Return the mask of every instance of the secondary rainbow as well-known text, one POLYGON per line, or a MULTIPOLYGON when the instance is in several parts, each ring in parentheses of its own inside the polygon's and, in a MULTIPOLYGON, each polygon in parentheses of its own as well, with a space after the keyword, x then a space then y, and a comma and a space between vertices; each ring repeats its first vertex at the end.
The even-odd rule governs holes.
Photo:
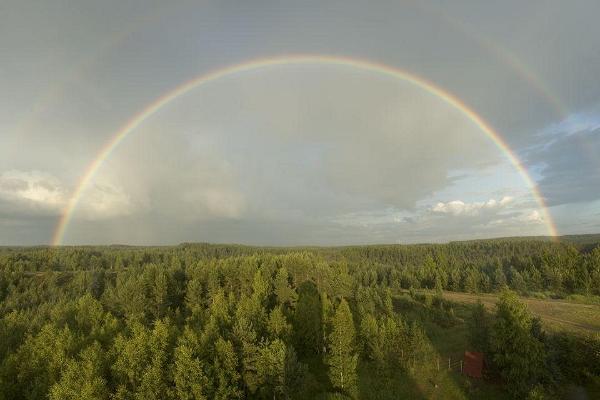
POLYGON ((67 228, 82 196, 88 186, 104 162, 120 144, 146 120, 175 99, 207 83, 236 74, 269 67, 296 65, 324 65, 348 67, 363 70, 409 82, 446 102, 458 110, 488 136, 505 155, 527 184, 541 209, 549 235, 557 237, 557 231, 546 206, 545 202, 536 185, 522 164, 499 134, 471 108, 452 94, 424 79, 413 74, 394 67, 362 59, 334 56, 312 55, 290 55, 252 60, 218 69, 202 74, 195 78, 186 82, 158 98, 130 119, 117 131, 100 151, 94 160, 90 163, 81 177, 67 204, 57 225, 52 240, 52 245, 61 245, 67 228))
POLYGON ((545 82, 525 63, 517 55, 507 48, 501 45, 498 41, 494 41, 489 37, 480 32, 475 33, 468 24, 462 21, 462 20, 442 11, 439 7, 422 2, 415 2, 414 5, 420 10, 434 17, 465 37, 475 42, 483 50, 490 54, 503 64, 509 67, 518 77, 531 86, 538 94, 552 109, 558 118, 565 119, 569 113, 568 108, 545 82))

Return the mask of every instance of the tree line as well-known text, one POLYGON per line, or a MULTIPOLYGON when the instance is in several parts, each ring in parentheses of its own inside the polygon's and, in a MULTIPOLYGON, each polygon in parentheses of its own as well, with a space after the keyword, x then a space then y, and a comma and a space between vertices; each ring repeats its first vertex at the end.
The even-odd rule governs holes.
MULTIPOLYGON (((469 290, 503 290, 521 283, 511 271, 516 270, 527 285, 536 280, 534 270, 542 274, 539 288, 558 288, 541 271, 559 269, 561 292, 595 293, 600 251, 582 252, 570 246, 553 243, 508 242, 416 246, 379 246, 295 249, 189 244, 172 247, 124 247, 0 248, 0 399, 194 399, 358 397, 358 364, 367 362, 381 378, 405 370, 434 353, 422 323, 405 317, 396 297, 400 288, 426 288, 469 290)), ((523 391, 553 383, 541 371, 544 360, 573 358, 577 349, 594 349, 595 340, 542 335, 535 321, 509 299, 505 308, 501 302, 495 315, 476 309, 471 337, 475 346, 490 353, 494 368, 506 382, 526 381, 523 391), (523 321, 523 336, 502 344, 500 331, 514 332, 514 320, 523 321), (535 363, 517 358, 523 348, 537 348, 535 363), (515 372, 524 364, 538 366, 537 373, 515 372), (505 318, 508 325, 497 325, 505 318)), ((440 298, 423 300, 439 325, 457 323, 450 305, 440 298)), ((599 372, 570 361, 573 372, 565 373, 565 379, 580 380, 599 372)))

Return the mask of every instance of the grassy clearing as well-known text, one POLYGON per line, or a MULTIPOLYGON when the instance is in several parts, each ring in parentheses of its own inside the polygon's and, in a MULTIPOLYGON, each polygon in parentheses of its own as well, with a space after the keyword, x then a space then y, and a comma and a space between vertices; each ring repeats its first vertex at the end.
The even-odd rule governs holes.
MULTIPOLYGON (((579 302, 573 302, 566 300, 540 299, 521 297, 521 301, 525 302, 532 313, 539 316, 542 320, 546 329, 559 331, 560 330, 578 333, 600 333, 600 305, 588 304, 583 304, 579 302)), ((484 305, 490 309, 494 308, 499 296, 496 294, 477 294, 453 292, 444 292, 443 296, 447 299, 457 303, 462 303, 469 304, 481 300, 484 305)))
POLYGON ((367 363, 362 364, 360 370, 360 385, 368 389, 361 391, 361 398, 386 399, 410 398, 421 399, 505 399, 509 398, 504 390, 498 385, 488 381, 469 378, 463 375, 455 368, 448 370, 448 358, 455 367, 457 361, 462 359, 465 350, 468 350, 466 326, 464 320, 470 312, 470 307, 458 305, 454 308, 456 319, 455 324, 444 327, 435 322, 431 313, 423 303, 412 300, 407 294, 393 297, 396 311, 408 322, 415 320, 419 321, 424 328, 434 353, 429 361, 419 364, 413 369, 403 372, 396 372, 393 377, 384 381, 385 387, 374 386, 376 381, 381 381, 381 377, 376 375, 372 366, 367 363))
MULTIPOLYGON (((394 305, 397 312, 401 314, 405 321, 410 322, 415 320, 420 322, 424 328, 434 354, 425 361, 417 362, 414 368, 380 371, 373 363, 363 360, 359 361, 357 399, 393 400, 400 399, 441 399, 455 400, 482 399, 497 400, 510 398, 500 385, 485 380, 471 379, 462 375, 455 366, 468 348, 466 336, 466 328, 463 320, 469 313, 469 305, 456 305, 456 322, 453 326, 443 327, 437 324, 427 307, 405 295, 394 296, 394 305), (452 359, 453 369, 448 371, 448 357, 452 359)), ((320 356, 302 360, 307 362, 311 376, 302 398, 331 399, 324 392, 333 391, 327 376, 327 369, 320 356)))
MULTIPOLYGON (((398 398, 437 399, 510 399, 509 393, 498 383, 465 377, 457 371, 448 371, 447 366, 449 356, 453 360, 461 359, 465 350, 469 350, 465 320, 470 315, 471 305, 479 299, 489 308, 493 309, 498 299, 499 295, 444 292, 444 297, 454 303, 453 311, 456 318, 456 324, 446 327, 438 325, 425 305, 413 300, 406 292, 394 297, 395 308, 407 321, 418 320, 424 327, 436 355, 440 360, 440 371, 434 361, 410 371, 396 374, 393 378, 383 381, 374 374, 374 370, 366 363, 361 364, 360 375, 361 387, 367 385, 368 391, 361 391, 361 398, 387 399, 398 398), (386 382, 384 387, 374 386, 377 381, 386 382)), ((530 310, 541 317, 547 330, 563 330, 579 333, 591 333, 600 332, 600 306, 570 302, 563 300, 545 300, 522 298, 527 304, 530 310)), ((590 398, 600 398, 600 380, 588 384, 585 388, 576 386, 564 388, 561 398, 571 398, 571 393, 579 393, 582 389, 590 398)))

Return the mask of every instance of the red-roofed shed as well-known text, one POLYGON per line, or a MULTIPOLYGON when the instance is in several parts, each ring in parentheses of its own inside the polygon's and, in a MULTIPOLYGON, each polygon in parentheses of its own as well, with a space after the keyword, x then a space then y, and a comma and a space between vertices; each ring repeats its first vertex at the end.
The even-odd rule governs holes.
POLYGON ((463 373, 468 376, 475 378, 482 378, 483 362, 484 354, 480 352, 475 352, 465 351, 464 356, 464 364, 463 373))

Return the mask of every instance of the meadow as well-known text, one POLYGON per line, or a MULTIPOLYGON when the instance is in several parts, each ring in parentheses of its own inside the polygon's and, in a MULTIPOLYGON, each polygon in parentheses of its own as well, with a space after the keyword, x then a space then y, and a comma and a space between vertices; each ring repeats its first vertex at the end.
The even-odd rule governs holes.
MULTIPOLYGON (((530 311, 541 318, 544 323, 545 328, 554 331, 567 331, 577 333, 600 333, 600 305, 594 304, 587 304, 561 299, 539 299, 528 297, 520 297, 521 301, 525 303, 530 311)), ((498 294, 490 293, 480 294, 453 292, 445 291, 443 294, 444 298, 457 303, 473 304, 480 300, 488 309, 493 310, 498 300, 498 294)))

